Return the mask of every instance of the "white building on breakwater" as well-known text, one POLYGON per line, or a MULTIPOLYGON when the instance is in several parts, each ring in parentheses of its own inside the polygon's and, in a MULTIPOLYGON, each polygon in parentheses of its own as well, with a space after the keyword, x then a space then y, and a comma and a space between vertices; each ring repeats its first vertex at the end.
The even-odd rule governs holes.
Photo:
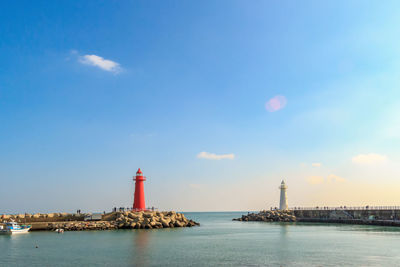
POLYGON ((281 190, 280 193, 280 201, 279 210, 286 210, 288 209, 288 205, 286 189, 288 188, 283 180, 282 180, 281 184, 279 188, 281 190))

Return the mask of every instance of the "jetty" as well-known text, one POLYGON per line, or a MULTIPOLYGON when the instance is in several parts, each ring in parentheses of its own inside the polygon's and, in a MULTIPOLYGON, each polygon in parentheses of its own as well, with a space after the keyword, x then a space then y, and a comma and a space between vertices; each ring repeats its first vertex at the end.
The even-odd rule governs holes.
POLYGON ((308 222, 331 223, 356 224, 390 226, 400 226, 400 206, 374 206, 352 207, 340 206, 342 207, 295 207, 291 209, 298 222, 308 222))
POLYGON ((6 214, 0 215, 0 223, 15 222, 22 224, 27 224, 31 225, 31 231, 45 230, 61 232, 66 231, 97 230, 128 229, 159 229, 164 228, 187 227, 200 226, 200 223, 194 221, 186 218, 184 214, 173 211, 165 211, 161 212, 145 206, 144 186, 146 179, 140 167, 133 178, 135 182, 135 189, 133 207, 125 209, 121 207, 118 212, 116 206, 111 213, 107 213, 103 212, 103 214, 81 213, 79 209, 76 214, 66 213, 49 213, 43 214, 39 213, 33 214, 23 213, 25 214, 10 215, 6 214))
POLYGON ((287 210, 275 210, 267 211, 269 210, 264 210, 257 213, 249 213, 246 215, 242 215, 242 217, 238 218, 234 218, 233 221, 255 221, 274 222, 294 222, 296 221, 296 217, 294 215, 293 211, 287 210))
POLYGON ((335 207, 320 206, 312 207, 295 207, 289 208, 288 206, 287 191, 288 187, 283 179, 279 187, 280 191, 280 196, 279 209, 271 207, 270 211, 263 210, 258 213, 249 213, 233 220, 238 221, 253 221, 276 222, 295 222, 318 223, 332 223, 355 224, 369 225, 390 226, 400 226, 400 206, 368 206, 349 207, 345 206, 335 207))
POLYGON ((89 214, 52 213, 44 214, 37 213, 37 214, 0 215, 1 222, 17 221, 15 222, 32 225, 31 231, 45 230, 50 231, 61 229, 68 231, 97 230, 130 229, 155 229, 181 227, 186 227, 199 226, 200 224, 192 220, 186 218, 184 214, 173 211, 166 211, 162 212, 158 211, 116 211, 100 215, 100 220, 85 220, 89 214))
POLYGON ((294 222, 317 223, 328 223, 351 224, 367 225, 388 226, 400 226, 400 206, 376 206, 354 207, 343 207, 312 207, 306 208, 300 207, 296 207, 285 210, 272 209, 269 211, 264 210, 257 213, 249 213, 246 215, 242 215, 242 218, 232 219, 235 221, 253 221, 276 222, 294 222))

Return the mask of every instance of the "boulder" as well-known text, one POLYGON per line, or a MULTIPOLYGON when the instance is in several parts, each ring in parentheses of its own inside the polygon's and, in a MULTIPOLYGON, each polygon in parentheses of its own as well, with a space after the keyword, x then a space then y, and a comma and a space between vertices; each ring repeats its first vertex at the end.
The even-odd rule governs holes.
POLYGON ((163 219, 160 220, 160 221, 163 227, 168 228, 169 226, 169 220, 163 219))
POLYGON ((179 221, 175 221, 174 226, 177 227, 183 227, 183 224, 179 221))
POLYGON ((152 213, 143 213, 143 217, 148 218, 150 218, 154 216, 152 213))
POLYGON ((139 219, 137 218, 142 217, 137 214, 131 213, 129 213, 128 216, 129 218, 134 219, 139 219))

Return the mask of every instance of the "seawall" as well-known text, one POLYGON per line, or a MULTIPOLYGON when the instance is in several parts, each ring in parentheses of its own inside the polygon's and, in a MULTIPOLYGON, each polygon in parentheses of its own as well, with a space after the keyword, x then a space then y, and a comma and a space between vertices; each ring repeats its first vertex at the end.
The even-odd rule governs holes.
POLYGON ((23 214, 6 214, 0 215, 0 220, 2 221, 6 221, 13 220, 20 223, 32 223, 53 222, 76 221, 84 221, 85 215, 86 214, 82 214, 60 213, 52 213, 40 214, 42 213, 30 214, 27 213, 23 214))
POLYGON ((348 224, 366 225, 387 226, 394 226, 399 227, 400 225, 400 220, 371 220, 351 219, 332 219, 306 218, 299 218, 298 217, 297 222, 318 223, 327 223, 348 224))
POLYGON ((52 213, 50 214, 38 214, 32 215, 28 214, 10 215, 1 215, 0 219, 5 222, 10 221, 14 221, 25 224, 29 224, 32 226, 31 231, 64 229, 66 231, 96 230, 127 229, 158 229, 163 228, 186 227, 199 226, 200 224, 192 220, 186 218, 184 214, 171 211, 166 211, 162 212, 156 211, 143 211, 139 212, 129 211, 124 212, 113 212, 104 214, 97 220, 93 220, 85 221, 85 214, 52 213))
POLYGON ((369 225, 392 226, 400 226, 400 207, 365 207, 343 208, 345 207, 335 208, 324 207, 322 208, 294 208, 293 212, 298 222, 330 223, 356 224, 369 225))
POLYGON ((400 227, 400 207, 395 206, 391 207, 371 207, 368 206, 364 207, 352 207, 348 208, 344 207, 330 208, 332 207, 312 208, 294 208, 282 211, 278 210, 274 210, 268 211, 264 210, 257 213, 249 213, 246 215, 242 215, 242 218, 232 219, 235 221, 258 221, 271 222, 275 221, 282 222, 295 222, 320 223, 330 223, 353 224, 367 225, 388 226, 395 226, 400 227))
POLYGON ((303 209, 305 208, 292 209, 296 217, 302 219, 312 218, 315 219, 348 219, 371 220, 400 220, 400 207, 394 207, 393 209, 389 208, 370 209, 342 208, 337 208, 315 209, 303 209))

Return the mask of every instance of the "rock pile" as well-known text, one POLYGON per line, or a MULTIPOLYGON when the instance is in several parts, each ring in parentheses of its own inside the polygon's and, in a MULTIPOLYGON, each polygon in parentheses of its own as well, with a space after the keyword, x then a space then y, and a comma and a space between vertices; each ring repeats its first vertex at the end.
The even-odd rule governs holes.
MULTIPOLYGON (((68 220, 64 221, 55 221, 49 220, 46 222, 32 222, 32 230, 47 230, 54 231, 58 229, 61 229, 65 231, 100 230, 123 229, 156 229, 163 228, 186 227, 199 226, 200 224, 192 220, 187 219, 183 214, 172 211, 164 212, 160 212, 156 211, 152 212, 148 211, 142 212, 137 212, 128 211, 124 212, 114 212, 103 215, 101 220, 97 221, 88 221, 78 220, 72 221, 68 220)), ((9 219, 18 218, 16 215, 2 219, 9 219)), ((69 218, 67 215, 65 218, 69 218)))
POLYGON ((121 212, 117 214, 115 222, 116 222, 117 228, 138 229, 168 228, 181 227, 186 227, 199 226, 200 224, 192 220, 188 220, 183 214, 172 211, 166 212, 160 212, 121 212))
POLYGON ((273 210, 269 211, 263 210, 256 214, 257 213, 250 213, 247 215, 242 215, 242 217, 241 218, 233 219, 235 221, 255 221, 274 222, 294 222, 296 221, 296 217, 294 215, 293 211, 287 211, 273 210))
POLYGON ((78 221, 76 222, 68 222, 60 223, 56 222, 48 224, 47 229, 53 231, 57 229, 62 229, 66 231, 72 231, 93 230, 106 230, 117 229, 116 224, 115 222, 102 221, 92 222, 88 222, 78 221))

